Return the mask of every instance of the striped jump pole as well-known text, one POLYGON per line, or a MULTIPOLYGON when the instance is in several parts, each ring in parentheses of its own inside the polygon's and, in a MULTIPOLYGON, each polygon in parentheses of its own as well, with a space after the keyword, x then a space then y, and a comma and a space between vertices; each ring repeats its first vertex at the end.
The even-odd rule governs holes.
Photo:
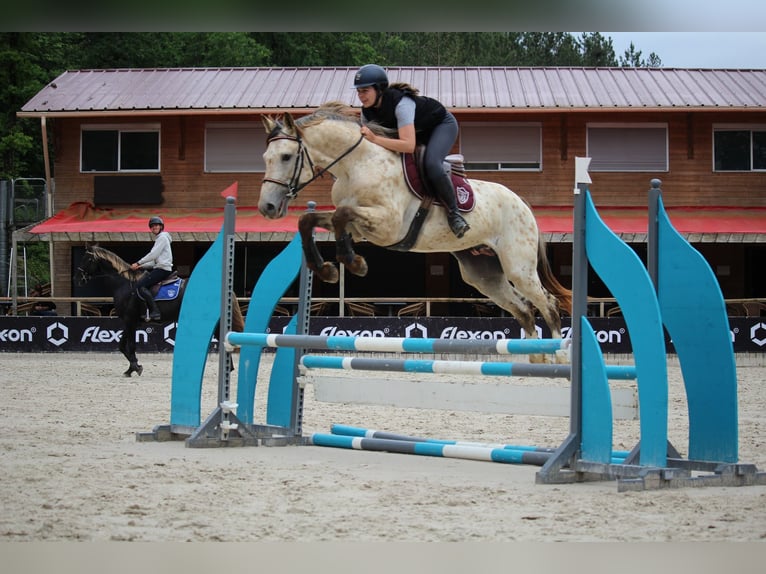
MULTIPOLYGON (((500 376, 518 376, 560 378, 571 378, 571 364, 538 364, 507 362, 490 362, 447 360, 430 360, 386 358, 350 357, 306 355, 301 357, 301 365, 308 369, 325 369, 425 373, 500 376)), ((636 378, 635 366, 607 365, 606 370, 608 378, 614 380, 632 380, 636 378)))
MULTIPOLYGON (((530 451, 548 453, 553 453, 556 449, 552 447, 542 447, 529 445, 509 444, 491 444, 466 441, 445 440, 398 434, 380 430, 368 429, 346 425, 338 424, 331 425, 331 434, 346 436, 395 440, 410 442, 424 442, 438 444, 482 447, 489 448, 501 448, 509 450, 530 451)), ((629 455, 630 451, 624 450, 613 450, 612 455, 613 459, 624 459, 629 455)))
POLYGON ((494 339, 490 340, 470 339, 460 340, 424 338, 335 336, 270 334, 258 333, 239 333, 231 332, 226 335, 225 344, 232 347, 247 346, 255 346, 276 348, 283 347, 367 352, 415 353, 494 354, 506 355, 513 354, 550 354, 569 349, 569 339, 494 339))
MULTIPOLYGON (((321 433, 313 433, 309 438, 309 444, 317 446, 407 454, 503 463, 508 464, 522 464, 538 466, 543 466, 555 453, 547 452, 455 444, 449 444, 430 442, 419 442, 377 438, 360 437, 321 433)), ((621 458, 616 460, 625 461, 621 458)))

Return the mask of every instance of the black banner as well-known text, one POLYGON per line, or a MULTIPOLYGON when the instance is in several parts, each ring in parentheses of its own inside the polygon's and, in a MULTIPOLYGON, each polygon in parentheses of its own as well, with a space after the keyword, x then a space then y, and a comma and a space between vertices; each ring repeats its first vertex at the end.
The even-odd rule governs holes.
MULTIPOLYGON (((18 317, 2 316, 0 320, 0 352, 117 352, 122 326, 120 319, 109 317, 18 317)), ((310 335, 332 335, 461 339, 522 338, 521 330, 515 319, 498 317, 425 317, 421 318, 375 317, 312 317, 310 323, 310 335)), ((766 318, 752 317, 735 317, 729 319, 734 353, 751 353, 766 352, 766 318)), ((630 340, 623 317, 605 318, 589 318, 603 352, 626 354, 631 352, 630 340)), ((148 324, 136 333, 137 353, 172 352, 175 344, 176 323, 148 324)), ((289 317, 274 317, 270 324, 270 332, 281 332, 288 323, 289 317)), ((541 319, 538 323, 539 336, 547 338, 551 335, 541 319)), ((571 320, 565 317, 562 321, 563 337, 568 335, 571 320)), ((672 353, 672 344, 666 334, 666 348, 672 353)), ((218 343, 213 339, 211 349, 218 343)))

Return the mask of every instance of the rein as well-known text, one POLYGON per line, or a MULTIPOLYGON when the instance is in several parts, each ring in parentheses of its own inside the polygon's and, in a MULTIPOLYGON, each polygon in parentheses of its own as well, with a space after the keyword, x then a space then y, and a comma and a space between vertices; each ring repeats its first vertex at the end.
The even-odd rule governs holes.
POLYGON ((296 160, 292 176, 288 182, 283 181, 271 178, 264 177, 263 181, 277 184, 287 188, 287 198, 290 200, 294 199, 301 190, 317 179, 323 177, 331 168, 348 155, 362 142, 364 136, 360 135, 360 138, 337 158, 330 163, 326 168, 316 167, 315 166, 303 141, 299 136, 292 136, 285 134, 281 134, 267 140, 267 145, 276 140, 283 139, 297 142, 299 146, 299 151, 296 160), (299 182, 300 174, 303 167, 304 155, 313 174, 310 179, 303 183, 299 182))
MULTIPOLYGON (((131 268, 129 267, 122 270, 118 270, 115 268, 113 263, 109 262, 113 269, 111 272, 104 272, 92 274, 84 269, 79 265, 76 270, 80 273, 83 283, 87 283, 96 278, 105 278, 112 277, 116 275, 122 277, 129 282, 134 283, 136 279, 133 275, 131 268)), ((91 257, 96 261, 107 261, 109 260, 102 257, 98 257, 91 253, 91 257)))

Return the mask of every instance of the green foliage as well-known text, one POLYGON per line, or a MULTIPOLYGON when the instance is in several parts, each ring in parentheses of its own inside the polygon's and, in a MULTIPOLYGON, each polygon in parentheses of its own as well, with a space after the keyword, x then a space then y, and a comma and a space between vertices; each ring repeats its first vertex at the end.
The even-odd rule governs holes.
POLYGON ((34 150, 35 142, 33 137, 24 133, 18 125, 12 127, 9 131, 0 136, 0 158, 2 158, 2 171, 0 171, 0 179, 11 179, 13 175, 26 172, 30 167, 26 159, 31 155, 34 150))
POLYGON ((19 252, 16 257, 19 276, 17 279, 17 295, 25 295, 24 290, 24 279, 22 276, 25 263, 26 265, 26 284, 28 291, 33 289, 38 285, 49 284, 51 280, 50 273, 50 268, 49 245, 47 242, 30 242, 19 246, 19 252))
POLYGON ((647 59, 642 58, 642 51, 636 49, 632 41, 629 47, 620 58, 620 66, 625 67, 661 67, 662 63, 660 57, 654 52, 650 53, 649 58, 647 59))

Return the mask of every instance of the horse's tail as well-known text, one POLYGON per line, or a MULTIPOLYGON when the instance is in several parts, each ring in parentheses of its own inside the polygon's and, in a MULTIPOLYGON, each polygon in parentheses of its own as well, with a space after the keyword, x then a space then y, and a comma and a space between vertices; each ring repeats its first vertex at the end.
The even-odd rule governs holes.
POLYGON ((244 330, 245 321, 240 305, 236 296, 236 294, 232 293, 232 331, 237 332, 243 332, 244 330))
POLYGON ((572 291, 564 287, 553 274, 547 255, 546 248, 546 244, 543 235, 539 233, 538 248, 538 273, 543 285, 558 301, 559 309, 566 312, 571 316, 572 310, 572 291))

